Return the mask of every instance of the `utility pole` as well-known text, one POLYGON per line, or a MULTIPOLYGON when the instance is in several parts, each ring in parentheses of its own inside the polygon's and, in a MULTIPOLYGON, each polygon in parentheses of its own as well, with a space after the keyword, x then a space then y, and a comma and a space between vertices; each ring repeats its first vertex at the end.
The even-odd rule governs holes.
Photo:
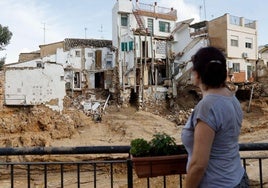
POLYGON ((87 39, 87 28, 85 26, 84 30, 85 28, 85 39, 87 39))
POLYGON ((201 21, 202 16, 202 12, 201 14, 202 10, 202 5, 200 5, 199 8, 199 16, 201 21))
POLYGON ((103 39, 103 34, 102 36, 103 30, 103 25, 101 23, 101 27, 99 31, 101 34, 101 39, 103 39))
POLYGON ((206 21, 206 4, 205 0, 203 0, 204 8, 204 17, 206 21))
POLYGON ((43 42, 45 45, 45 37, 46 29, 46 25, 44 21, 43 26, 43 42))

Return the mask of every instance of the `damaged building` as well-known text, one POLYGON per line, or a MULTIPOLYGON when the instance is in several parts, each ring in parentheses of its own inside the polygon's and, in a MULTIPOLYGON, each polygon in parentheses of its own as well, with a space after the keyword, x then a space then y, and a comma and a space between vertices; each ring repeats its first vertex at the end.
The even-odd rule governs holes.
POLYGON ((151 96, 156 100, 165 98, 169 88, 162 86, 165 85, 170 85, 170 81, 172 77, 172 55, 170 37, 172 30, 175 26, 177 18, 177 11, 172 8, 167 8, 158 6, 157 3, 152 4, 145 4, 138 1, 134 2, 127 0, 118 0, 113 7, 113 44, 118 51, 117 59, 120 85, 122 89, 121 97, 123 102, 129 102, 130 98, 136 98, 140 106, 151 96))
POLYGON ((202 21, 194 24, 192 19, 177 22, 177 10, 159 6, 156 2, 153 4, 146 4, 142 3, 137 0, 134 2, 130 0, 117 0, 113 9, 113 45, 117 49, 118 53, 116 60, 118 64, 119 79, 122 93, 121 95, 123 102, 131 100, 132 96, 136 96, 140 106, 151 96, 154 100, 163 99, 166 95, 176 97, 177 86, 187 84, 190 78, 191 62, 191 58, 200 47, 215 46, 222 50, 226 56, 228 63, 228 81, 235 83, 253 82, 255 77, 254 72, 258 58, 257 37, 257 22, 255 21, 227 14, 209 21, 202 21))
MULTIPOLYGON (((143 108, 148 104, 166 100, 167 96, 171 98, 176 98, 178 88, 189 84, 192 64, 191 59, 198 49, 211 45, 219 48, 226 55, 228 66, 228 81, 237 84, 254 82, 257 76, 261 74, 256 64, 262 60, 258 57, 257 38, 257 22, 240 17, 227 14, 209 21, 194 22, 194 18, 178 21, 177 10, 173 8, 161 7, 157 3, 147 4, 141 2, 128 0, 117 0, 112 10, 112 40, 82 39, 75 39, 67 38, 63 41, 41 45, 39 50, 29 53, 20 53, 19 62, 5 66, 5 105, 30 105, 43 103, 52 105, 52 101, 58 105, 58 109, 62 110, 62 101, 65 95, 71 95, 77 92, 87 96, 88 92, 94 96, 94 90, 99 89, 109 91, 113 98, 121 104, 135 103, 138 107, 143 108), (39 85, 36 78, 46 80, 39 85), (58 69, 57 73, 50 69, 52 66, 58 69), (21 78, 21 82, 15 83, 17 78, 21 78), (12 75, 23 75, 21 76, 12 78, 12 75), (51 89, 53 94, 47 94, 51 89), (34 97, 37 93, 42 96, 34 97), (35 74, 40 74, 38 78, 35 74), (60 87, 55 89, 56 85, 60 87)), ((263 58, 267 56, 267 47, 262 50, 263 58)), ((86 101, 85 106, 90 109, 89 105, 86 101)))
POLYGON ((5 98, 4 103, 7 105, 28 105, 45 104, 49 106, 54 105, 53 109, 59 110, 63 110, 63 99, 66 94, 66 91, 71 93, 76 92, 86 93, 97 88, 108 89, 112 86, 113 68, 115 64, 112 43, 110 40, 80 39, 72 39, 68 38, 63 41, 44 45, 40 45, 40 50, 35 52, 20 54, 19 61, 18 63, 9 64, 5 66, 5 98))
POLYGON ((7 105, 26 106, 33 105, 44 104, 55 110, 59 111, 63 109, 63 100, 66 94, 65 90, 64 71, 63 67, 59 64, 53 63, 48 63, 36 62, 32 61, 32 62, 17 63, 11 64, 5 67, 5 87, 4 104, 7 105))

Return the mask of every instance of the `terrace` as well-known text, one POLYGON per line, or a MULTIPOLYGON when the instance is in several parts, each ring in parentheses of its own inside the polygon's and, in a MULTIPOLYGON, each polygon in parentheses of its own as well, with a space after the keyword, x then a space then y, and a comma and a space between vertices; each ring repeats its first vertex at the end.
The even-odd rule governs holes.
POLYGON ((138 12, 139 15, 144 16, 152 17, 157 18, 169 20, 174 21, 178 20, 177 19, 177 10, 173 9, 174 8, 169 8, 158 6, 156 2, 154 5, 150 4, 146 4, 137 2, 134 8, 135 11, 138 12))

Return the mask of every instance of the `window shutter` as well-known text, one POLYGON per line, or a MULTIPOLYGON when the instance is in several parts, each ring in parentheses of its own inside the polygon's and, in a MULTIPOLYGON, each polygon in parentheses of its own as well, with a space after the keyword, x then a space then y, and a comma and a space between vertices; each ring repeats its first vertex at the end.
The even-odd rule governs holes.
POLYGON ((127 51, 127 43, 126 42, 122 42, 121 45, 121 51, 127 51))
POLYGON ((130 41, 129 44, 129 51, 132 51, 133 49, 133 41, 130 41))

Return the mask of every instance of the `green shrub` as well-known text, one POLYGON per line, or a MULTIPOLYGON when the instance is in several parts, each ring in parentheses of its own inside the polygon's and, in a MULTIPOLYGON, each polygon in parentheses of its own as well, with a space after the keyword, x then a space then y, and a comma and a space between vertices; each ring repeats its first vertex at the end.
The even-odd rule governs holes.
POLYGON ((150 145, 147 141, 142 138, 138 138, 131 141, 131 147, 130 152, 133 156, 137 157, 142 156, 149 156, 150 150, 150 145))
POLYGON ((131 141, 131 145, 130 154, 131 154, 135 157, 154 156, 172 155, 179 154, 183 154, 187 153, 184 147, 185 146, 180 146, 176 145, 175 138, 174 138, 170 136, 165 133, 158 133, 152 136, 154 137, 148 142, 142 138, 138 138, 131 141))

